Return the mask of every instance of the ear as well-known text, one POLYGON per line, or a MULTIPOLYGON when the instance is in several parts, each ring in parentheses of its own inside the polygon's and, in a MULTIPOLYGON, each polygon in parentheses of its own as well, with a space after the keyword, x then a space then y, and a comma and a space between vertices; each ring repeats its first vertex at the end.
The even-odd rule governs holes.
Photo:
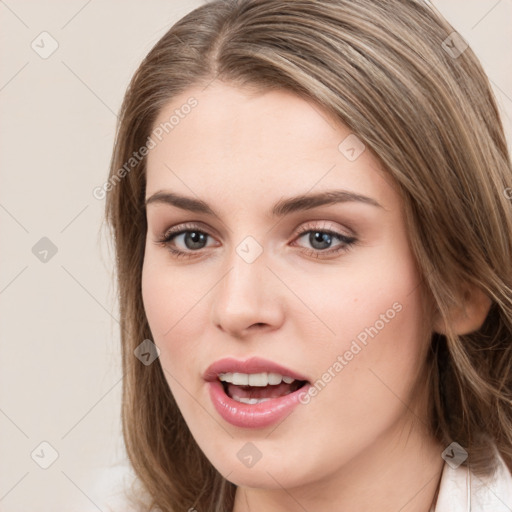
MULTIPOLYGON (((455 334, 462 335, 471 333, 480 329, 483 324, 492 304, 491 299, 479 288, 473 285, 466 285, 463 296, 462 305, 454 308, 450 313, 449 320, 452 329, 455 334)), ((440 334, 446 334, 447 331, 446 324, 438 314, 434 320, 434 331, 440 334)))

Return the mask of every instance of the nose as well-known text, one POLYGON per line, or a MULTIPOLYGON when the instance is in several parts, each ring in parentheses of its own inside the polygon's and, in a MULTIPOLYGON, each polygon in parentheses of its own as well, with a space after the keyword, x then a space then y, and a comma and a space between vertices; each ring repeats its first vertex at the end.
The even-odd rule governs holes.
POLYGON ((283 286, 267 266, 267 259, 264 252, 254 261, 249 262, 233 250, 223 277, 214 290, 212 309, 212 317, 214 325, 224 332, 236 338, 242 339, 254 332, 278 329, 283 322, 285 300, 283 286))

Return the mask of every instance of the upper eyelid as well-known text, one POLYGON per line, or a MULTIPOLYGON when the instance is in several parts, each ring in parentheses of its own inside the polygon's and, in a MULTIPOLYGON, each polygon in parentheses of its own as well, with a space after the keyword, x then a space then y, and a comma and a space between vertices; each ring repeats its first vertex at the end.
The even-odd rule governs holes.
POLYGON ((214 236, 211 232, 212 230, 208 228, 203 227, 201 222, 197 223, 193 222, 194 223, 185 223, 177 225, 167 229, 163 233, 163 237, 171 234, 178 235, 184 232, 195 230, 203 232, 209 236, 214 236))

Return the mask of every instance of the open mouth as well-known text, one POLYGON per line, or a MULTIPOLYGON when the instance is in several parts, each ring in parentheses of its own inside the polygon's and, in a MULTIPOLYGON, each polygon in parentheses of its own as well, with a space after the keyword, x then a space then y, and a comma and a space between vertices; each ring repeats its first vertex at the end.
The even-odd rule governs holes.
POLYGON ((273 399, 283 397, 296 391, 306 385, 308 381, 302 380, 297 380, 291 377, 285 376, 275 373, 262 372, 254 374, 236 373, 222 373, 218 375, 218 379, 221 383, 226 395, 237 402, 253 405, 261 403, 273 399))
POLYGON ((244 360, 228 357, 217 361, 210 365, 203 373, 203 378, 208 385, 209 397, 216 411, 225 421, 238 428, 267 428, 285 419, 301 402, 302 387, 306 391, 311 387, 310 380, 306 375, 285 367, 271 360, 253 356, 244 360))

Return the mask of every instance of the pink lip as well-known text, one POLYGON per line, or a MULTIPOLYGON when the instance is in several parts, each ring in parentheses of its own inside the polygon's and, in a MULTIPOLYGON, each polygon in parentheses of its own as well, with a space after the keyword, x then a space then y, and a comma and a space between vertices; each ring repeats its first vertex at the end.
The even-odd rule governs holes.
POLYGON ((211 365, 204 373, 203 377, 208 383, 210 397, 215 408, 223 419, 235 426, 243 428, 264 428, 283 420, 300 403, 299 398, 301 394, 307 391, 310 384, 306 384, 301 388, 285 396, 268 400, 259 404, 250 405, 233 400, 224 391, 222 384, 218 379, 218 373, 250 373, 271 372, 291 377, 297 380, 308 381, 306 377, 273 362, 257 358, 251 358, 245 361, 239 361, 232 358, 227 358, 218 361, 211 365))

